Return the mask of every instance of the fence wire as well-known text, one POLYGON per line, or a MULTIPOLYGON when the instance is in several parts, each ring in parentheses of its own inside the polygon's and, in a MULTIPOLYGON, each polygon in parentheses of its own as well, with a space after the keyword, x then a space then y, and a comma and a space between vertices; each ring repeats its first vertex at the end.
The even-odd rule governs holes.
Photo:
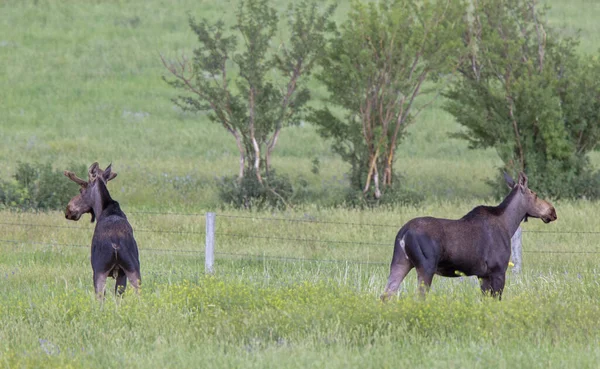
MULTIPOLYGON (((61 229, 73 229, 81 231, 91 231, 91 229, 86 227, 71 226, 51 225, 47 224, 27 223, 14 223, 0 222, 0 225, 19 227, 33 227, 61 229)), ((142 229, 136 228, 133 232, 141 232, 173 234, 184 234, 205 235, 205 231, 186 231, 168 230, 146 229, 142 229)))
MULTIPOLYGON (((358 246, 388 247, 392 250, 393 242, 380 243, 376 242, 348 241, 315 238, 287 237, 275 235, 252 235, 224 231, 215 233, 216 237, 220 236, 237 239, 252 239, 297 242, 295 243, 358 246)), ((217 214, 217 218, 236 219, 266 222, 284 222, 312 224, 329 226, 333 225, 338 226, 389 228, 399 228, 397 225, 331 221, 321 221, 316 219, 271 217, 260 217, 245 215, 217 214)), ((253 260, 264 260, 294 262, 350 263, 355 264, 378 265, 388 265, 388 262, 331 259, 299 258, 295 257, 226 252, 215 252, 215 255, 253 260)), ((88 227, 32 223, 6 222, 0 222, 0 226, 7 227, 60 229, 69 229, 88 232, 93 231, 88 227)), ((88 248, 91 245, 46 242, 26 240, 0 239, 0 243, 19 245, 25 244, 52 247, 88 248)), ((199 257, 204 256, 204 252, 200 245, 198 250, 167 248, 146 248, 140 247, 140 252, 163 253, 170 253, 190 257, 199 257)), ((134 232, 179 235, 205 236, 206 232, 200 231, 136 228, 134 232)), ((600 251, 584 250, 523 250, 523 253, 538 254, 571 255, 600 254, 600 251)), ((540 234, 570 234, 593 235, 600 234, 600 231, 548 230, 523 230, 523 233, 540 234)), ((129 213, 153 216, 183 216, 204 218, 206 214, 196 213, 139 211, 129 213)), ((199 244, 203 243, 203 239, 199 244)))
MULTIPOLYGON (((329 259, 304 258, 258 254, 223 252, 215 252, 215 254, 229 260, 234 258, 240 260, 261 261, 263 262, 268 261, 298 263, 320 263, 343 264, 378 266, 389 266, 389 261, 369 261, 329 259)), ((89 249, 90 245, 37 242, 14 240, 0 239, 0 243, 19 245, 34 245, 48 247, 65 247, 83 249, 89 249)), ((204 252, 200 251, 192 250, 164 249, 158 248, 140 248, 140 252, 163 253, 168 253, 177 254, 180 256, 199 258, 204 257, 204 252)), ((549 254, 596 254, 600 253, 596 251, 561 251, 525 250, 524 253, 549 254)))
MULTIPOLYGON (((65 247, 86 249, 90 249, 91 245, 76 244, 54 243, 44 242, 28 241, 18 240, 4 239, 0 239, 0 243, 19 245, 33 245, 49 247, 65 247)), ((144 248, 140 247, 139 250, 142 252, 150 251, 148 252, 164 252, 182 254, 192 254, 202 256, 204 256, 204 252, 200 250, 188 250, 174 249, 152 248, 144 248)))
POLYGON ((362 246, 366 245, 371 246, 384 246, 388 247, 391 245, 388 243, 381 243, 361 242, 347 241, 325 240, 320 239, 298 238, 281 237, 263 236, 247 235, 234 233, 222 232, 216 232, 215 234, 216 236, 220 235, 222 236, 239 238, 260 239, 270 240, 302 242, 313 243, 337 244, 341 244, 362 246))
POLYGON ((282 218, 257 217, 247 216, 233 215, 221 214, 216 215, 221 218, 242 219, 247 219, 265 221, 278 221, 282 222, 303 223, 321 224, 330 225, 358 226, 393 228, 401 228, 397 225, 384 224, 364 223, 347 222, 327 221, 319 221, 315 219, 304 219, 282 218))
POLYGON ((328 259, 324 259, 302 258, 279 256, 239 253, 215 252, 215 255, 230 256, 246 259, 255 260, 259 261, 268 260, 290 262, 306 262, 341 263, 356 264, 369 265, 389 265, 389 262, 364 261, 352 260, 328 259))

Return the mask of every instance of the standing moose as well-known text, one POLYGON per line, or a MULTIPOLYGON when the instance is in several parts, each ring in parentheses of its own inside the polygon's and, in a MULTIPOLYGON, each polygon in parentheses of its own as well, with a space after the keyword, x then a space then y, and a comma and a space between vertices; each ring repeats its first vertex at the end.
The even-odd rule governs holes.
POLYGON ((116 177, 117 173, 112 172, 110 164, 104 171, 99 167, 98 163, 93 163, 88 170, 88 181, 78 178, 73 172, 64 171, 65 175, 77 184, 81 186, 80 193, 71 199, 66 208, 65 215, 67 219, 77 221, 85 213, 91 213, 91 221, 97 220, 91 246, 91 261, 95 292, 99 299, 103 299, 107 276, 111 276, 116 279, 115 292, 118 296, 126 290, 127 278, 138 293, 141 281, 139 257, 137 245, 133 234, 133 230, 119 204, 111 198, 106 183, 116 177))
POLYGON ((398 291, 399 285, 412 268, 416 268, 420 292, 424 296, 431 285, 434 273, 445 277, 456 277, 462 275, 474 275, 480 278, 482 292, 501 299, 505 283, 505 275, 511 252, 511 238, 523 220, 529 217, 540 218, 546 223, 557 220, 555 208, 548 202, 539 198, 536 193, 528 188, 526 175, 520 172, 517 184, 507 173, 503 174, 511 191, 499 206, 478 206, 460 219, 456 220, 423 217, 412 219, 401 228, 397 235, 387 285, 381 299, 385 301, 398 291))

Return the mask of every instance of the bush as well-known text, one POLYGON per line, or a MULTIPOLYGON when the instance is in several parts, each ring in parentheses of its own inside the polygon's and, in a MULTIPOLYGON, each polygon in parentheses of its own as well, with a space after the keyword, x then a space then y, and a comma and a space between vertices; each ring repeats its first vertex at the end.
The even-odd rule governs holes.
POLYGON ((294 193, 293 187, 288 177, 279 175, 272 169, 269 173, 262 176, 264 184, 259 182, 256 175, 252 170, 248 170, 245 175, 241 180, 236 176, 224 177, 219 180, 218 187, 219 198, 223 203, 228 204, 237 209, 252 209, 259 210, 267 208, 274 209, 284 209, 289 205, 294 193))
MULTIPOLYGON (((324 84, 329 93, 322 107, 311 110, 306 119, 316 125, 318 134, 332 143, 332 151, 351 167, 350 178, 350 202, 363 200, 353 194, 368 188, 366 196, 384 197, 393 192, 387 189, 398 185, 393 182, 397 148, 406 136, 406 128, 417 119, 418 114, 427 104, 414 104, 424 92, 435 97, 445 83, 441 83, 451 78, 456 62, 465 49, 460 43, 466 25, 458 21, 466 11, 466 3, 460 1, 450 2, 403 0, 384 0, 371 2, 352 1, 345 21, 340 24, 340 30, 325 49, 325 57, 320 60, 321 67, 316 78, 324 84)), ((392 199, 391 203, 402 202, 406 199, 392 199)))
MULTIPOLYGON (((469 142, 471 148, 494 148, 504 164, 502 169, 514 175, 519 171, 525 171, 532 187, 543 197, 576 199, 580 198, 597 199, 600 194, 597 175, 590 164, 589 153, 600 144, 600 62, 598 55, 588 56, 577 53, 578 38, 564 37, 545 20, 546 9, 537 10, 533 0, 498 1, 498 0, 479 2, 473 11, 476 16, 469 17, 469 31, 464 34, 463 41, 470 51, 469 57, 463 59, 459 66, 460 76, 446 94, 447 100, 445 107, 465 129, 455 135, 469 142)), ((495 194, 507 192, 500 174, 492 180, 495 194)))
POLYGON ((8 207, 11 208, 22 207, 23 204, 28 203, 29 199, 29 195, 27 190, 21 186, 19 184, 16 180, 12 179, 7 181, 0 181, 0 208, 8 207))
MULTIPOLYGON (((565 173, 547 173, 536 171, 532 168, 527 173, 529 186, 537 192, 541 196, 551 199, 558 199, 562 198, 596 200, 600 198, 600 171, 594 172, 590 170, 583 171, 578 175, 574 175, 568 171, 565 173)), ((500 169, 497 176, 487 181, 487 184, 492 187, 493 195, 496 199, 502 199, 509 193, 503 174, 504 169, 500 169)), ((510 173, 513 178, 517 178, 517 173, 510 173)))
MULTIPOLYGON (((19 162, 17 166, 16 171, 12 179, 5 181, 0 181, 0 206, 4 207, 15 208, 45 210, 51 210, 62 209, 77 192, 77 185, 66 178, 61 170, 53 170, 50 163, 40 164, 32 164, 19 162)), ((69 165, 81 173, 86 173, 87 169, 85 165, 69 165)))
POLYGON ((396 185, 386 188, 385 195, 378 199, 376 199, 372 196, 365 196, 362 191, 349 188, 345 197, 345 205, 351 207, 364 209, 365 208, 374 208, 380 206, 385 206, 393 208, 400 206, 411 206, 418 207, 425 200, 425 196, 421 193, 396 184, 396 185))

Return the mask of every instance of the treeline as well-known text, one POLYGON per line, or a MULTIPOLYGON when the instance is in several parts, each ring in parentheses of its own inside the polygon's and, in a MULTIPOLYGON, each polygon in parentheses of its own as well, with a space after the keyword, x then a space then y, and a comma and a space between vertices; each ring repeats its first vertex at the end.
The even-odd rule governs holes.
POLYGON ((407 126, 418 123, 418 114, 440 95, 444 97, 444 106, 466 130, 455 135, 468 141, 473 149, 494 147, 504 164, 499 170, 497 183, 491 183, 498 193, 504 193, 500 172, 525 172, 544 196, 556 198, 597 198, 600 194, 600 179, 589 163, 588 153, 596 147, 600 137, 600 62, 597 57, 577 54, 578 37, 566 37, 546 23, 546 10, 534 0, 417 1, 412 0, 354 1, 340 25, 331 21, 336 7, 308 0, 290 5, 286 12, 279 13, 265 0, 241 1, 237 7, 235 24, 227 26, 221 21, 188 19, 199 43, 192 58, 175 60, 161 59, 170 73, 165 80, 182 93, 173 101, 184 110, 210 112, 210 118, 232 136, 239 150, 239 173, 221 186, 222 200, 248 208, 255 204, 286 205, 294 192, 287 180, 278 177, 271 164, 280 131, 303 120, 316 124, 320 135, 333 143, 333 149, 350 167, 347 204, 378 204, 405 198, 394 171, 395 153, 404 138, 407 126), (306 82, 312 74, 326 87, 329 94, 322 108, 309 108, 311 93, 306 82), (275 34, 288 34, 287 39, 275 42, 275 34))
MULTIPOLYGON (((278 11, 266 0, 245 0, 238 3, 233 24, 226 24, 221 20, 189 18, 189 25, 197 37, 197 46, 192 55, 174 59, 160 55, 166 70, 164 78, 178 93, 173 102, 185 111, 207 113, 212 122, 221 126, 237 145, 239 168, 236 176, 221 178, 218 188, 221 201, 240 208, 286 207, 301 198, 291 181, 273 168, 272 157, 276 154, 280 133, 287 127, 305 122, 315 124, 320 135, 332 143, 332 150, 349 165, 349 186, 343 203, 353 206, 418 203, 423 197, 399 185, 395 152, 406 136, 406 128, 419 122, 419 114, 437 99, 442 99, 444 107, 465 129, 455 136, 468 141, 472 149, 494 148, 503 162, 496 181, 490 183, 497 194, 506 193, 500 172, 505 171, 515 176, 523 170, 543 197, 597 199, 600 195, 600 174, 590 165, 589 154, 600 141, 600 61, 597 55, 582 55, 577 52, 578 36, 568 37, 547 23, 545 9, 535 0, 420 0, 352 1, 349 12, 334 23, 335 5, 313 0, 294 2, 284 11, 278 11), (329 93, 326 99, 312 104, 308 80, 320 82, 329 93)), ((37 168, 38 184, 18 179, 0 183, 0 201, 5 204, 25 203, 34 207, 51 206, 37 199, 47 168, 37 168)))

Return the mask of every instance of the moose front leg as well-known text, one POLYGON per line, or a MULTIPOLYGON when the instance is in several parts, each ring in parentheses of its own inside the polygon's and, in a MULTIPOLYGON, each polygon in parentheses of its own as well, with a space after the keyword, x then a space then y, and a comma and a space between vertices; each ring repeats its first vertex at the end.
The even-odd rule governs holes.
POLYGON ((425 298, 430 289, 435 272, 435 269, 431 268, 421 267, 417 267, 418 285, 419 291, 421 298, 425 298))

